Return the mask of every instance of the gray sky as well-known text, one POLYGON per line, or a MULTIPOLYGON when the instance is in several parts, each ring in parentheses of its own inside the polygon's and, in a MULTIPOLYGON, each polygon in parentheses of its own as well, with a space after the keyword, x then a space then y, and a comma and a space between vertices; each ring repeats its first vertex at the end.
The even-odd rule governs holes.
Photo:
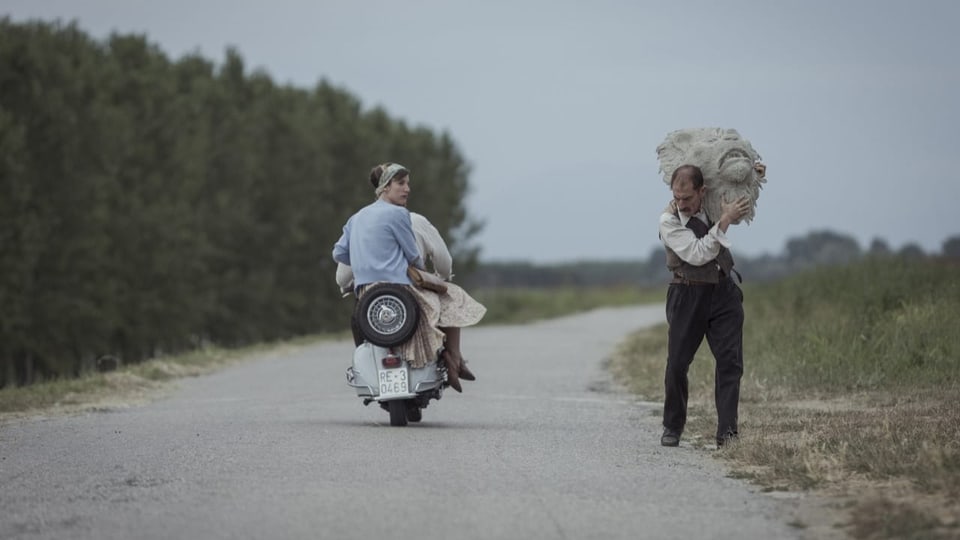
MULTIPOLYGON (((19 21, 30 18, 73 20, 98 39, 112 32, 144 34, 174 59, 194 51, 220 64, 227 46, 234 46, 251 69, 262 68, 277 82, 308 88, 323 78, 356 95, 368 109, 381 104, 391 116, 451 133, 473 168, 469 209, 487 224, 479 239, 483 260, 531 260, 535 262, 646 258, 657 245, 657 216, 671 195, 658 173, 655 148, 671 130, 692 127, 736 128, 759 151, 769 170, 754 222, 730 229, 735 252, 753 255, 782 253, 787 239, 826 229, 854 236, 864 248, 877 236, 896 249, 913 242, 930 252, 939 251, 945 238, 960 234, 960 186, 949 163, 960 139, 960 36, 960 2, 843 0, 686 2, 535 0, 342 0, 209 0, 0 0, 0 13, 19 21)), ((370 155, 370 164, 394 158, 370 155)))

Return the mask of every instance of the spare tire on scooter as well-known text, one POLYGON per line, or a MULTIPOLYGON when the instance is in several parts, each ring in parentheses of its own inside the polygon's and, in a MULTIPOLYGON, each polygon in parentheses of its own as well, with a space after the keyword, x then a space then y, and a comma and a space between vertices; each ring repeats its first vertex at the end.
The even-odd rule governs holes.
POLYGON ((356 307, 355 320, 363 337, 372 344, 383 347, 391 347, 399 345, 409 340, 417 329, 420 312, 415 296, 404 286, 398 284, 380 283, 368 287, 363 293, 356 307))

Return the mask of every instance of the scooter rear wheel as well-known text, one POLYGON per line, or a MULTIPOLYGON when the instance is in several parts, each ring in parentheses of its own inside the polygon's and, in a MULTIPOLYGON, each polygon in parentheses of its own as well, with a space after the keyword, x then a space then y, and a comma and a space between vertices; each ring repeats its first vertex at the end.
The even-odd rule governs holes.
POLYGON ((416 331, 420 313, 416 299, 406 286, 392 283, 378 283, 365 290, 355 309, 355 319, 360 333, 368 342, 381 347, 392 347, 405 343, 416 331))
POLYGON ((408 421, 407 416, 407 406, 405 400, 398 400, 400 399, 387 402, 390 419, 391 426, 406 426, 408 421))
POLYGON ((420 422, 422 419, 422 409, 415 400, 409 400, 406 407, 406 417, 409 422, 420 422))

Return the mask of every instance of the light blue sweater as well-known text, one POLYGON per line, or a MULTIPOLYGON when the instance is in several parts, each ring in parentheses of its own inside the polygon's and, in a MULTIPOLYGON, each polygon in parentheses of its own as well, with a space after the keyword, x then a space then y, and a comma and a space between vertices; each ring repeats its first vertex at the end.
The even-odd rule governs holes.
POLYGON ((335 245, 332 254, 335 261, 348 265, 353 269, 356 287, 376 282, 411 284, 406 272, 409 265, 423 267, 413 231, 409 211, 404 207, 379 200, 363 208, 351 217, 344 226, 342 235, 335 245))

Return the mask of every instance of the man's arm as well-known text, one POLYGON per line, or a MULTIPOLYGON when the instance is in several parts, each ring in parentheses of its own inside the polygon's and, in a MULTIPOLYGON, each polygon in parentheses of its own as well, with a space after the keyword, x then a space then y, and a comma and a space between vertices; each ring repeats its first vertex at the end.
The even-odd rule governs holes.
POLYGON ((716 258, 722 248, 731 246, 723 233, 716 224, 706 235, 698 239, 694 231, 684 226, 676 215, 666 212, 661 214, 659 227, 661 239, 666 247, 670 248, 684 261, 695 266, 700 266, 709 262, 716 258))
POLYGON ((671 249, 684 261, 695 266, 699 266, 708 263, 718 255, 722 246, 729 249, 731 245, 725 234, 730 224, 735 222, 748 212, 751 204, 747 198, 742 198, 732 202, 723 202, 721 206, 722 210, 720 220, 701 238, 697 238, 694 232, 682 224, 676 213, 675 201, 671 201, 660 216, 660 235, 664 245, 671 249))

